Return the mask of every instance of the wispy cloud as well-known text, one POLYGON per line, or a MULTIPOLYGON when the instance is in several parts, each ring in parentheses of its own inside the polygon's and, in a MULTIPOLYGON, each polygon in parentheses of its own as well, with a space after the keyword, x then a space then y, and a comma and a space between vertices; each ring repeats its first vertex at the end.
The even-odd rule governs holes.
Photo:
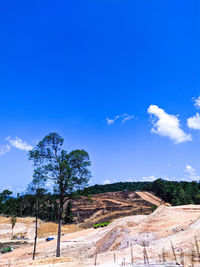
POLYGON ((136 117, 134 115, 130 115, 125 113, 125 114, 120 115, 116 115, 114 118, 110 119, 111 118, 106 118, 106 121, 108 125, 114 124, 117 120, 120 120, 122 124, 123 123, 124 123, 136 117))
POLYGON ((187 124, 189 128, 194 129, 200 129, 200 117, 199 113, 195 113, 197 114, 187 119, 187 124))
POLYGON ((152 182, 156 180, 158 178, 156 177, 152 175, 152 176, 143 177, 139 180, 141 181, 152 182))
POLYGON ((107 180, 104 180, 102 184, 105 184, 103 185, 107 184, 111 184, 112 183, 109 179, 105 179, 107 180))
POLYGON ((117 179, 106 179, 101 183, 104 184, 111 184, 116 183, 121 181, 117 179))
POLYGON ((9 145, 3 145, 1 146, 0 147, 0 156, 2 156, 10 151, 11 149, 9 145))
POLYGON ((106 118, 106 121, 108 125, 114 124, 114 123, 116 119, 115 118, 113 119, 106 118))
POLYGON ((16 148, 22 150, 28 151, 32 149, 34 148, 26 142, 21 139, 17 137, 14 139, 10 138, 12 137, 7 137, 6 139, 10 144, 11 145, 16 148))
POLYGON ((192 99, 194 103, 194 105, 196 108, 200 108, 200 97, 199 95, 196 99, 195 97, 192 99))
POLYGON ((195 181, 196 180, 200 180, 200 176, 198 176, 195 168, 194 168, 190 165, 186 165, 185 169, 186 177, 187 180, 195 181))
POLYGON ((130 120, 135 118, 135 116, 134 115, 130 115, 126 114, 123 119, 122 122, 123 123, 130 120))
POLYGON ((190 134, 187 134, 181 129, 179 120, 176 115, 169 114, 164 111, 164 109, 160 108, 156 105, 150 105, 148 109, 148 113, 152 115, 152 121, 153 127, 151 130, 152 133, 155 133, 161 136, 169 137, 170 139, 174 141, 175 145, 176 144, 185 142, 193 140, 190 134))

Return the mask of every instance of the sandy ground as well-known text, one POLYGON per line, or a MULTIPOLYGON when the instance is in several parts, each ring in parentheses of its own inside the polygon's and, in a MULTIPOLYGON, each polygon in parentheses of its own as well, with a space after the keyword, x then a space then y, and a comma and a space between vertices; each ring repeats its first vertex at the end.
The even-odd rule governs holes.
POLYGON ((180 263, 184 262, 185 266, 199 266, 200 258, 198 254, 198 247, 200 247, 200 205, 188 205, 186 206, 172 207, 160 206, 155 212, 150 215, 145 215, 129 216, 115 220, 108 226, 104 228, 82 230, 77 232, 63 234, 61 241, 61 259, 55 259, 56 239, 46 243, 43 238, 39 239, 37 250, 36 262, 31 260, 33 246, 30 244, 25 247, 17 249, 10 253, 0 256, 0 266, 8 266, 9 259, 11 266, 33 266, 31 265, 41 266, 47 264, 52 264, 55 266, 83 267, 94 266, 95 255, 97 255, 97 264, 113 264, 114 260, 119 264, 123 262, 131 263, 131 250, 134 263, 144 263, 144 256, 147 255, 149 262, 170 261, 176 260, 180 263), (174 249, 173 253, 172 245, 174 249))
MULTIPOLYGON (((57 229, 58 227, 56 223, 48 222, 40 225, 38 233, 39 238, 40 237, 45 237, 49 235, 56 235, 57 233, 57 229)), ((66 225, 62 226, 62 234, 64 234, 76 232, 82 230, 82 228, 77 225, 73 224, 69 225, 66 225)))
MULTIPOLYGON (((34 237, 35 221, 36 220, 32 217, 27 217, 25 218, 17 218, 17 221, 13 230, 13 235, 21 235, 21 234, 25 236, 25 238, 29 238, 30 239, 34 237)), ((2 241, 2 239, 6 239, 10 240, 11 238, 12 233, 12 229, 11 225, 10 218, 0 217, 0 236, 2 241)), ((40 226, 42 222, 39 219, 39 224, 40 226)))

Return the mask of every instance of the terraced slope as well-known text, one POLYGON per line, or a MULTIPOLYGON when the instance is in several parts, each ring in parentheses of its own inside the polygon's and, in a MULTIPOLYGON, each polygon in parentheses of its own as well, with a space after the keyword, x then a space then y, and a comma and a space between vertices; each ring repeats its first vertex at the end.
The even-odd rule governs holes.
POLYGON ((152 213, 152 206, 159 206, 162 204, 169 206, 171 204, 165 203, 159 198, 148 192, 140 191, 133 192, 131 191, 120 191, 118 192, 112 192, 97 194, 93 195, 91 198, 83 197, 72 201, 72 211, 75 218, 80 224, 80 222, 84 223, 81 226, 86 228, 91 227, 94 223, 98 223, 108 221, 125 216, 144 214, 146 215, 152 213))

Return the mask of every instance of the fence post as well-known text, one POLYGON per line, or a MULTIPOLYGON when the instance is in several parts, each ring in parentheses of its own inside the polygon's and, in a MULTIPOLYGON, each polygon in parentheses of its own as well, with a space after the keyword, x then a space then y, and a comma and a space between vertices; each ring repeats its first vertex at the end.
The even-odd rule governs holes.
POLYGON ((97 264, 97 254, 96 252, 95 257, 94 266, 98 265, 97 264))
POLYGON ((131 264, 133 264, 133 256, 132 243, 131 246, 131 264))

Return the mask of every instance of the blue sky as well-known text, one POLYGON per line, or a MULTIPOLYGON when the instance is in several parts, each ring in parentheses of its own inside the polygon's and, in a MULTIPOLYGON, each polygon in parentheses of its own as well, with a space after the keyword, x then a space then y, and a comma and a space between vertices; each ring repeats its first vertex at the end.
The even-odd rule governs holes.
POLYGON ((1 94, 0 117, 0 177, 1 181, 0 190, 9 187, 15 192, 23 191, 32 178, 32 164, 28 161, 27 150, 32 147, 48 133, 54 131, 64 137, 67 151, 81 147, 89 152, 92 163, 91 169, 93 177, 90 184, 132 180, 152 180, 158 177, 170 179, 183 179, 190 180, 199 179, 200 171, 200 159, 199 154, 200 142, 200 117, 196 114, 200 112, 200 76, 199 51, 200 9, 198 1, 110 1, 33 1, 5 1, 0 7, 0 82, 1 94))

